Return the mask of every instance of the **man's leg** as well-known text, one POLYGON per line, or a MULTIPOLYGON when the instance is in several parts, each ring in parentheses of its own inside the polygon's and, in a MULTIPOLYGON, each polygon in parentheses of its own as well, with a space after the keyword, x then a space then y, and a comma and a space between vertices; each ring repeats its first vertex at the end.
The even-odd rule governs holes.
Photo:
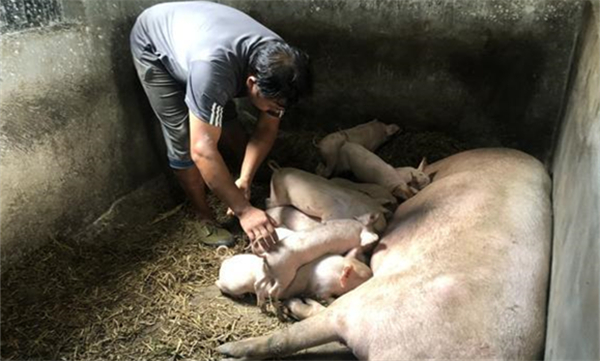
POLYGON ((200 173, 195 166, 184 169, 173 169, 174 172, 180 184, 191 202, 195 212, 201 220, 209 220, 213 221, 214 219, 212 212, 206 201, 206 186, 200 173))
POLYGON ((144 52, 141 59, 133 58, 141 82, 151 105, 160 122, 166 146, 169 163, 201 221, 199 227, 202 242, 209 245, 216 246, 222 245, 231 246, 235 241, 232 235, 226 230, 217 226, 206 200, 205 184, 190 155, 189 112, 184 102, 185 92, 185 87, 178 83, 166 70, 154 55, 148 52, 144 52))
POLYGON ((134 63, 138 72, 139 77, 153 109, 159 119, 167 150, 170 165, 184 191, 191 202, 194 210, 200 219, 213 220, 212 213, 206 201, 205 184, 200 173, 189 156, 188 110, 184 102, 185 88, 176 82, 173 78, 162 66, 153 54, 144 51, 141 59, 134 58, 134 63))
POLYGON ((198 225, 198 231, 202 242, 207 245, 214 246, 234 246, 235 240, 231 233, 217 224, 213 216, 212 211, 206 201, 206 186, 200 172, 195 166, 185 168, 179 169, 173 169, 174 172, 192 205, 196 214, 200 221, 198 225))

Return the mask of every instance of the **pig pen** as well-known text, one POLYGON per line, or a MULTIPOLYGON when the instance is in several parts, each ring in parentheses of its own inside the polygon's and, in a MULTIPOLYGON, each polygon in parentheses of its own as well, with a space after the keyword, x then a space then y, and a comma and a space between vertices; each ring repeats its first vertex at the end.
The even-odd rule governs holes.
MULTIPOLYGON (((272 314, 261 314, 250 296, 239 303, 221 295, 214 285, 222 258, 244 251, 246 243, 236 222, 225 217, 225 206, 212 196, 211 205, 239 240, 234 249, 217 251, 202 245, 190 211, 166 168, 157 126, 135 76, 128 51, 127 34, 137 13, 158 1, 26 0, 2 1, 1 156, 1 355, 3 359, 216 359, 215 346, 287 326, 272 314)), ((598 359, 598 319, 600 142, 598 1, 438 1, 434 0, 352 1, 238 1, 223 1, 246 12, 312 55, 315 83, 314 94, 287 114, 271 158, 280 164, 314 171, 318 159, 313 143, 326 133, 375 119, 398 124, 403 129, 376 153, 394 166, 417 165, 423 155, 431 162, 463 150, 496 145, 520 149, 541 159, 554 179, 554 242, 545 359, 598 359)), ((338 344, 294 357, 344 359, 353 357, 338 344)), ((253 204, 262 206, 268 191, 269 170, 262 168, 253 190, 253 204)), ((242 112, 249 127, 253 121, 242 112)), ((251 110, 243 101, 239 108, 251 110)))
MULTIPOLYGON (((128 219, 128 214, 157 201, 156 185, 147 185, 131 197, 102 215, 96 226, 70 238, 54 237, 49 243, 34 251, 3 275, 2 290, 7 297, 2 301, 3 331, 2 352, 7 359, 139 359, 188 358, 205 360, 219 358, 214 349, 221 343, 263 334, 286 325, 271 311, 262 314, 257 307, 255 297, 248 296, 241 302, 226 297, 214 286, 222 259, 237 253, 248 253, 248 243, 237 222, 225 216, 226 206, 212 195, 209 201, 220 221, 232 230, 238 242, 232 249, 217 249, 203 245, 188 205, 182 202, 146 221, 128 219)), ((388 162, 399 160, 394 154, 401 154, 402 164, 413 164, 422 154, 435 161, 469 146, 437 132, 403 132, 381 148, 379 155, 388 162)), ((321 135, 314 132, 282 133, 271 158, 279 163, 313 171, 318 160, 315 147, 305 148, 321 135)), ((341 345, 312 349, 304 358, 354 359, 341 345)), ((269 194, 268 174, 265 169, 262 181, 253 188, 253 203, 261 205, 269 194)))

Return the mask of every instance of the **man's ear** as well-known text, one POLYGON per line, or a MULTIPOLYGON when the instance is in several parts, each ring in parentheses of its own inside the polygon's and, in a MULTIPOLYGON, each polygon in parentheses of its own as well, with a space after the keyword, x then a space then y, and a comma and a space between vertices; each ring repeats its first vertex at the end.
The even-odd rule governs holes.
POLYGON ((258 79, 254 76, 251 75, 247 77, 246 84, 249 89, 253 89, 251 88, 256 84, 257 80, 258 79))

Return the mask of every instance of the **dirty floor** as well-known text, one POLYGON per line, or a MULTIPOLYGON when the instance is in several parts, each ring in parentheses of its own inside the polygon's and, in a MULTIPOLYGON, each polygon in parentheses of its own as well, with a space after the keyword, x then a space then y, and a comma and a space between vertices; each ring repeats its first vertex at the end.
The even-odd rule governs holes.
MULTIPOLYGON (((225 207, 212 196, 211 204, 227 227, 234 231, 238 241, 234 249, 218 250, 204 246, 195 220, 186 205, 175 206, 165 210, 151 220, 134 224, 123 223, 113 217, 111 224, 98 232, 68 239, 57 236, 44 246, 29 254, 16 265, 2 268, 1 289, 1 359, 88 360, 175 360, 188 359, 211 360, 220 358, 213 349, 221 343, 264 334, 288 326, 272 314, 263 314, 254 304, 255 300, 249 297, 241 301, 234 301, 220 294, 214 285, 221 261, 228 256, 245 251, 247 244, 236 221, 224 217, 225 207)), ((383 159, 396 166, 417 165, 423 155, 433 161, 467 148, 464 144, 434 133, 410 133, 404 132, 382 147, 378 153, 383 159)), ((272 158, 284 166, 291 165, 310 170, 317 164, 314 152, 290 151, 289 142, 297 142, 300 150, 313 141, 314 134, 306 134, 302 140, 296 134, 272 151, 272 158)), ((297 357, 312 358, 345 359, 353 357, 342 346, 334 344, 318 350, 321 354, 309 354, 297 357)), ((261 205, 268 193, 268 183, 264 180, 253 188, 253 201, 261 205)))

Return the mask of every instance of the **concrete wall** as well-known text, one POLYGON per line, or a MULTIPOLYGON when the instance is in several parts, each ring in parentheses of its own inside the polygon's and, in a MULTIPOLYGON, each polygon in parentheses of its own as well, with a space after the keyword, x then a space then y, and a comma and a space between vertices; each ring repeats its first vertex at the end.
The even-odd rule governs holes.
POLYGON ((161 172, 158 158, 148 136, 148 122, 140 108, 139 91, 127 51, 127 26, 116 2, 92 1, 88 3, 64 0, 66 22, 59 25, 2 34, 0 105, 2 115, 0 121, 0 186, 1 246, 3 262, 16 258, 24 251, 38 246, 52 237, 68 236, 88 225, 105 212, 116 199, 132 191, 161 172))
POLYGON ((580 35, 578 57, 574 65, 571 92, 553 166, 554 180, 554 236, 552 274, 546 349, 546 360, 600 360, 600 24, 600 1, 589 2, 585 28, 580 35))
POLYGON ((323 128, 330 130, 376 118, 414 128, 438 130, 469 141, 475 146, 504 145, 524 150, 545 161, 549 159, 552 140, 558 127, 569 68, 581 17, 580 1, 506 0, 456 0, 450 1, 428 0, 343 0, 283 1, 243 1, 231 0, 224 3, 237 6, 269 26, 290 42, 306 50, 314 61, 316 85, 314 96, 296 111, 290 111, 283 126, 308 129, 323 128))

